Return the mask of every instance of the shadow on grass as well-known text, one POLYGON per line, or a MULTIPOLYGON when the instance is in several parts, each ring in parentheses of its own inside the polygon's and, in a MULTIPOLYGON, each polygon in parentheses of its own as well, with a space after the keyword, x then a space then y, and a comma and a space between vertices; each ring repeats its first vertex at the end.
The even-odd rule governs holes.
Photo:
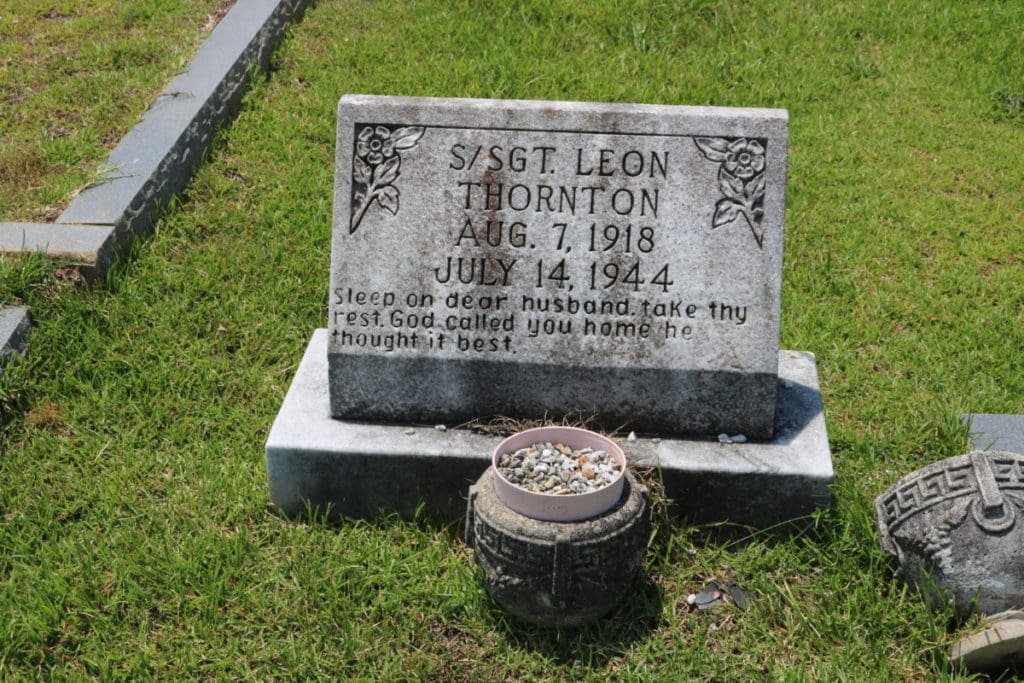
MULTIPOLYGON (((632 645, 645 639, 662 624, 663 589, 653 581, 647 572, 641 572, 631 588, 612 612, 600 619, 579 627, 544 627, 522 621, 505 611, 491 598, 489 614, 496 630, 504 635, 511 647, 539 654, 569 667, 580 666, 590 669, 604 667, 614 660, 625 655, 632 645)), ((482 591, 486 589, 481 581, 482 591)))
POLYGON ((707 525, 688 525, 684 523, 676 523, 677 528, 686 529, 691 543, 698 548, 715 548, 719 550, 737 551, 754 544, 773 546, 790 543, 799 538, 807 538, 810 542, 824 544, 830 541, 835 531, 828 526, 837 523, 828 519, 831 509, 825 508, 811 515, 787 521, 768 528, 759 528, 725 522, 707 525))

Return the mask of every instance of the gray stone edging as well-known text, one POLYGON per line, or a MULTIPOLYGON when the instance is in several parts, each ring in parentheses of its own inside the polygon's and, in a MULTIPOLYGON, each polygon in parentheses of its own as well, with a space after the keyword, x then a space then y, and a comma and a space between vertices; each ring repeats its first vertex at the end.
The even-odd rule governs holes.
POLYGON ((27 351, 27 336, 31 326, 28 310, 23 307, 7 307, 0 310, 0 374, 12 355, 24 356, 27 351))
POLYGON ((71 261, 77 263, 93 264, 108 257, 107 249, 114 231, 112 225, 55 224, 43 223, 15 222, 17 223, 0 223, 0 253, 28 253, 41 252, 50 257, 71 261))
POLYGON ((969 430, 969 438, 972 449, 986 451, 992 450, 1019 453, 1024 453, 1024 415, 1012 414, 1005 414, 969 413, 961 416, 961 423, 967 426, 969 430))
POLYGON ((40 252, 80 263, 84 274, 92 280, 104 275, 117 257, 129 248, 134 238, 149 233, 160 209, 176 194, 183 190, 210 147, 216 128, 234 114, 248 85, 253 68, 268 69, 270 57, 288 22, 298 19, 309 0, 247 0, 235 4, 202 44, 185 71, 170 82, 142 118, 110 154, 100 179, 80 192, 53 224, 31 223, 0 223, 0 251, 8 253, 40 252))

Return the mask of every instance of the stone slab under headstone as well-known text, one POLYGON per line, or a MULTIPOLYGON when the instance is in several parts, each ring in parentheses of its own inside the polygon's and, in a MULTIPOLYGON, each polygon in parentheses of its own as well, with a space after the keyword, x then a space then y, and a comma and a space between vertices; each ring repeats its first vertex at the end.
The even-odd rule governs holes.
MULTIPOLYGON (((271 502, 288 515, 302 515, 309 504, 337 516, 371 518, 390 511, 411 519, 421 504, 427 512, 454 520, 464 513, 468 488, 489 465, 491 453, 502 438, 449 427, 443 432, 429 425, 387 425, 331 418, 327 370, 327 329, 315 331, 267 439, 266 458, 271 502)), ((806 515, 829 503, 833 470, 814 359, 810 353, 782 351, 778 354, 779 378, 777 387, 775 436, 770 440, 728 444, 709 437, 617 438, 631 463, 640 467, 659 467, 667 496, 673 500, 673 512, 695 523, 729 522, 762 528, 806 515)))
POLYGON ((969 427, 969 436, 972 449, 986 451, 990 450, 1015 452, 1024 454, 1024 415, 1008 414, 964 414, 961 421, 969 427))
POLYGON ((465 420, 487 415, 538 417, 583 413, 604 427, 672 434, 737 434, 770 439, 775 425, 788 123, 784 110, 581 103, 346 96, 339 103, 328 351, 332 416, 342 419, 427 422, 465 420))

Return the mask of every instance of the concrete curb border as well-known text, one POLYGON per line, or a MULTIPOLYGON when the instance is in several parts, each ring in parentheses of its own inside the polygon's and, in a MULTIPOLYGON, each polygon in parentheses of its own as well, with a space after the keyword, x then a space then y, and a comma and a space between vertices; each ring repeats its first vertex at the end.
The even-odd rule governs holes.
MULTIPOLYGON (((203 42, 185 71, 174 78, 109 156, 97 181, 81 191, 54 223, 0 222, 0 254, 39 253, 78 264, 83 275, 90 280, 102 279, 114 262, 128 251, 136 237, 148 235, 162 207, 185 188, 210 147, 216 128, 234 116, 255 70, 267 71, 271 56, 289 22, 298 20, 310 0, 238 0, 203 42)), ((0 310, 0 372, 12 354, 24 355, 30 322, 26 308, 8 308, 0 310)))
POLYGON ((91 280, 102 278, 113 263, 129 249, 135 238, 149 233, 161 208, 175 195, 182 191, 209 149, 217 127, 234 115, 256 69, 267 71, 271 55, 289 22, 299 19, 309 0, 239 0, 212 31, 184 72, 173 79, 146 112, 141 120, 121 141, 101 168, 101 178, 80 192, 53 224, 31 223, 0 223, 0 252, 17 254, 39 251, 56 258, 68 259, 79 264, 84 275, 91 280))
POLYGON ((13 355, 25 356, 27 352, 27 336, 31 326, 30 318, 27 309, 23 307, 8 307, 0 311, 0 375, 13 355))
MULTIPOLYGON (((327 361, 328 329, 315 330, 266 440, 265 458, 271 504, 288 516, 302 516, 311 506, 336 518, 343 516, 372 519, 384 511, 412 520, 419 510, 453 521, 465 514, 467 489, 488 468, 490 454, 501 439, 461 429, 438 430, 430 426, 349 421, 330 418, 327 361)), ((783 350, 779 352, 776 434, 771 440, 721 444, 715 437, 686 437, 640 438, 622 445, 631 464, 658 472, 673 514, 700 525, 724 522, 763 529, 805 518, 830 503, 834 473, 815 359, 811 353, 783 350), (728 514, 722 501, 730 501, 728 514)))

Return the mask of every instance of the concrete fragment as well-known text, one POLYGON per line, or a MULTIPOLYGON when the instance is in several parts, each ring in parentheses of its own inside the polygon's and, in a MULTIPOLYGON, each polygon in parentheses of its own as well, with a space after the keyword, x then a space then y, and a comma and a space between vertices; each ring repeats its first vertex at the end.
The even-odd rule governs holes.
POLYGON ((233 116, 249 83, 253 69, 266 69, 271 54, 289 20, 299 17, 308 0, 248 0, 236 4, 221 20, 197 52, 186 72, 174 78, 137 124, 114 149, 96 181, 77 195, 57 220, 57 224, 83 224, 113 226, 114 232, 110 246, 87 271, 92 278, 106 271, 115 257, 126 249, 137 235, 147 234, 161 209, 184 188, 211 145, 216 128, 233 116))
POLYGON ((0 223, 0 252, 7 254, 26 254, 40 252, 50 257, 90 266, 109 261, 112 255, 114 229, 109 225, 62 224, 18 222, 20 223, 0 223))

